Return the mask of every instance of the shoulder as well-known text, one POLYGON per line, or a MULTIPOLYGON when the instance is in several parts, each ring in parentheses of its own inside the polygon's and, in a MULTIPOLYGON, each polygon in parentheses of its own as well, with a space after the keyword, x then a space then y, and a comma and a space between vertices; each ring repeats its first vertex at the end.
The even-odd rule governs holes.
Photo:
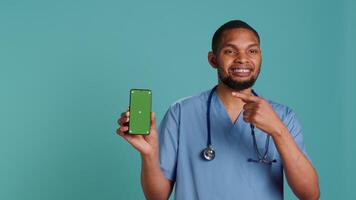
POLYGON ((181 98, 177 100, 169 106, 169 107, 162 121, 164 123, 170 122, 174 122, 176 124, 180 124, 182 118, 186 118, 188 119, 196 114, 197 114, 206 109, 206 104, 210 90, 207 90, 193 96, 189 96, 181 98))
POLYGON ((205 107, 209 94, 211 90, 208 90, 201 92, 198 94, 191 96, 184 97, 177 100, 170 105, 169 110, 175 113, 178 113, 182 111, 183 110, 189 109, 189 110, 198 108, 205 107))
POLYGON ((294 110, 290 107, 286 105, 279 103, 269 99, 264 99, 271 105, 274 110, 279 116, 282 119, 286 119, 295 115, 295 114, 294 110))
POLYGON ((298 119, 294 110, 288 106, 284 105, 268 99, 266 99, 283 122, 289 130, 293 136, 294 137, 296 137, 301 131, 301 125, 298 119))

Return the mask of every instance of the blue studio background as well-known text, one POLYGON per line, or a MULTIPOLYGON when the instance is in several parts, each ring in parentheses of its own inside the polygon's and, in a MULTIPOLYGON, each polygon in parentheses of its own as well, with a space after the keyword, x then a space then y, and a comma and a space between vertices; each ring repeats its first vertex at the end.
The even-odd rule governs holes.
MULTIPOLYGON (((211 88, 217 82, 216 73, 207 63, 207 53, 210 49, 211 37, 219 26, 231 19, 243 19, 257 29, 261 35, 263 55, 262 71, 255 88, 264 96, 292 107, 298 115, 303 126, 307 149, 319 174, 322 199, 356 199, 354 187, 356 161, 354 157, 355 148, 356 78, 355 46, 356 40, 355 12, 356 4, 353 0, 310 1, 306 0, 292 1, 149 1, 88 1, 0 0, 0 199, 16 200, 25 199, 49 199, 53 200, 70 199, 144 199, 140 184, 140 158, 138 153, 115 132, 117 118, 128 106, 130 88, 150 88, 153 92, 153 108, 160 122, 169 105, 179 98, 195 94, 211 88)), ((294 199, 293 194, 287 189, 286 199, 294 199)))

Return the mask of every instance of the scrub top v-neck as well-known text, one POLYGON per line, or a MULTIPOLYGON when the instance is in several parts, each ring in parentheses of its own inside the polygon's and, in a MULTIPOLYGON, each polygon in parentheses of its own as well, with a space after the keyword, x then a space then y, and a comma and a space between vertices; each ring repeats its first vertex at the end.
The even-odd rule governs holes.
MULTIPOLYGON (((211 105, 211 141, 216 153, 215 159, 211 161, 207 161, 201 158, 201 151, 206 147, 207 135, 206 121, 207 101, 211 89, 198 95, 181 99, 170 106, 161 123, 159 129, 160 163, 161 169, 167 179, 175 181, 175 199, 181 200, 198 199, 208 200, 213 199, 283 199, 283 170, 279 155, 272 140, 269 145, 268 158, 278 160, 271 165, 264 165, 259 163, 247 162, 248 158, 255 158, 256 156, 251 136, 250 125, 243 120, 242 111, 239 115, 234 124, 231 120, 222 102, 215 91, 213 94, 211 105)), ((288 107, 269 101, 276 112, 285 124, 293 136, 300 149, 305 153, 305 148, 303 144, 303 136, 300 125, 293 111, 288 107)), ((265 144, 266 134, 259 129, 255 129, 256 138, 259 150, 262 152, 265 144)))

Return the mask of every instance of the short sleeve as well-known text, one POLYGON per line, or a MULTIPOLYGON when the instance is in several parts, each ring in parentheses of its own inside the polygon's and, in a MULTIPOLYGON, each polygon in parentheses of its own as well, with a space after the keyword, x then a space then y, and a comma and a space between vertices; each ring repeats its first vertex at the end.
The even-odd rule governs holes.
POLYGON ((287 111, 287 113, 285 119, 283 120, 286 126, 293 137, 299 148, 308 159, 310 160, 309 156, 307 155, 306 148, 304 144, 304 137, 301 125, 295 113, 292 109, 288 108, 287 111))
POLYGON ((162 120, 159 127, 158 131, 159 147, 159 153, 160 167, 166 178, 172 181, 175 181, 176 177, 177 154, 178 150, 179 120, 179 106, 176 104, 169 108, 162 120))

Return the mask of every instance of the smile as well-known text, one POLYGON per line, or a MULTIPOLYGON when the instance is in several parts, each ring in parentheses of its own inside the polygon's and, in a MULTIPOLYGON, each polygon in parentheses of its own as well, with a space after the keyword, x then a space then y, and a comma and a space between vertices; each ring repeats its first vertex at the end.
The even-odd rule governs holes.
POLYGON ((243 67, 232 67, 234 68, 230 68, 229 71, 232 76, 243 77, 247 77, 251 75, 252 71, 252 69, 251 68, 243 67))
POLYGON ((252 70, 248 69, 244 69, 234 68, 236 69, 232 69, 232 72, 247 73, 251 71, 252 70))

